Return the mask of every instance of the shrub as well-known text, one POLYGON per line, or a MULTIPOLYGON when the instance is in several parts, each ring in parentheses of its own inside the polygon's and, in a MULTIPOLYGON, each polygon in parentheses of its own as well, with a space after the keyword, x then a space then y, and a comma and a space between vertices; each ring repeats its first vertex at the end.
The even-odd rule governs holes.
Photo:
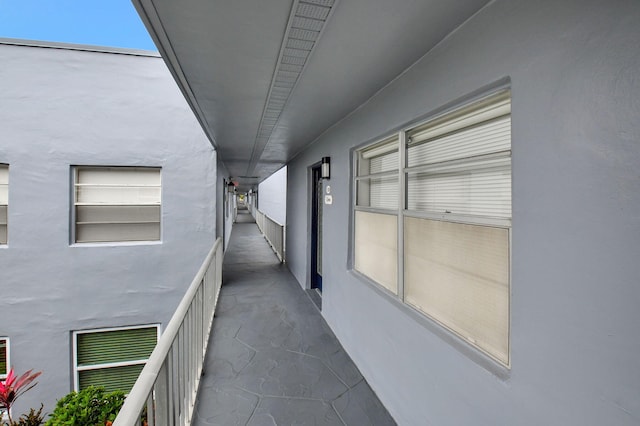
POLYGON ((29 414, 23 414, 14 425, 21 426, 39 426, 43 424, 44 420, 44 415, 42 414, 43 408, 42 403, 40 408, 37 412, 31 407, 29 414))
POLYGON ((105 392, 104 388, 99 387, 90 386, 78 392, 72 392, 67 395, 58 401, 54 410, 45 426, 103 426, 108 422, 112 422, 116 416, 123 404, 125 399, 125 393, 121 391, 105 392))

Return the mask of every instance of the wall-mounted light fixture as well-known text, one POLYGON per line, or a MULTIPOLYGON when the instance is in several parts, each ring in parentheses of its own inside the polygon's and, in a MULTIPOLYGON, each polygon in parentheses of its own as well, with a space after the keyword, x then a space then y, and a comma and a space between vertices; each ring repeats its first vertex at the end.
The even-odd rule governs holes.
POLYGON ((330 179, 330 157, 323 157, 321 163, 321 178, 326 179, 330 179))
POLYGON ((234 193, 235 191, 235 185, 233 181, 229 180, 227 184, 227 188, 229 193, 234 193))

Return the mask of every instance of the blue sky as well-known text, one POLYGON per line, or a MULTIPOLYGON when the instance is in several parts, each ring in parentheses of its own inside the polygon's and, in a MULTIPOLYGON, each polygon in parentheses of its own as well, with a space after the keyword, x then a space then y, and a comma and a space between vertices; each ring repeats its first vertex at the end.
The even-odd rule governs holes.
POLYGON ((0 0, 0 37, 60 42, 151 50, 157 50, 146 30, 130 0, 0 0))

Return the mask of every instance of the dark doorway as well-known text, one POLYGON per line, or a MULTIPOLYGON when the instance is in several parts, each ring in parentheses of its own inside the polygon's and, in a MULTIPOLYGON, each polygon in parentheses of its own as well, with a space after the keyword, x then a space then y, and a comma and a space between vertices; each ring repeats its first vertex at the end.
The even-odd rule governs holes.
POLYGON ((311 215, 311 287, 321 293, 322 291, 322 226, 323 204, 323 192, 320 166, 312 168, 311 197, 312 204, 311 215))

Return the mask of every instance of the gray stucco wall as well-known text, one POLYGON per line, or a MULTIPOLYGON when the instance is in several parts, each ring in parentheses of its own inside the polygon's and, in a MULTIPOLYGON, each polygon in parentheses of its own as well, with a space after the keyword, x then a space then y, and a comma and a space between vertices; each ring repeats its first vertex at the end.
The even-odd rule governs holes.
POLYGON ((0 162, 10 164, 9 223, 9 245, 0 249, 0 304, 2 311, 0 335, 11 338, 11 362, 19 373, 31 368, 43 371, 39 385, 24 396, 17 408, 17 414, 30 405, 37 408, 42 401, 47 412, 52 412, 56 400, 72 390, 71 330, 159 323, 165 326, 215 239, 216 225, 216 158, 215 153, 160 58, 61 49, 0 45, 0 133, 0 162), (70 245, 71 165, 155 166, 162 168, 162 241, 136 244, 70 245))
POLYGON ((283 226, 286 222, 286 204, 287 182, 287 167, 285 166, 259 184, 258 190, 259 198, 259 209, 268 216, 283 226))
POLYGON ((640 284, 640 174, 640 3, 633 1, 553 1, 495 0, 449 36, 434 49, 289 164, 288 195, 288 266, 304 286, 308 280, 308 167, 324 156, 331 156, 333 204, 324 209, 324 270, 323 315, 400 425, 636 425, 640 423, 640 284), (511 330, 512 370, 501 378, 446 339, 348 270, 350 221, 350 148, 383 135, 505 77, 511 79, 512 97, 513 199, 511 330))

